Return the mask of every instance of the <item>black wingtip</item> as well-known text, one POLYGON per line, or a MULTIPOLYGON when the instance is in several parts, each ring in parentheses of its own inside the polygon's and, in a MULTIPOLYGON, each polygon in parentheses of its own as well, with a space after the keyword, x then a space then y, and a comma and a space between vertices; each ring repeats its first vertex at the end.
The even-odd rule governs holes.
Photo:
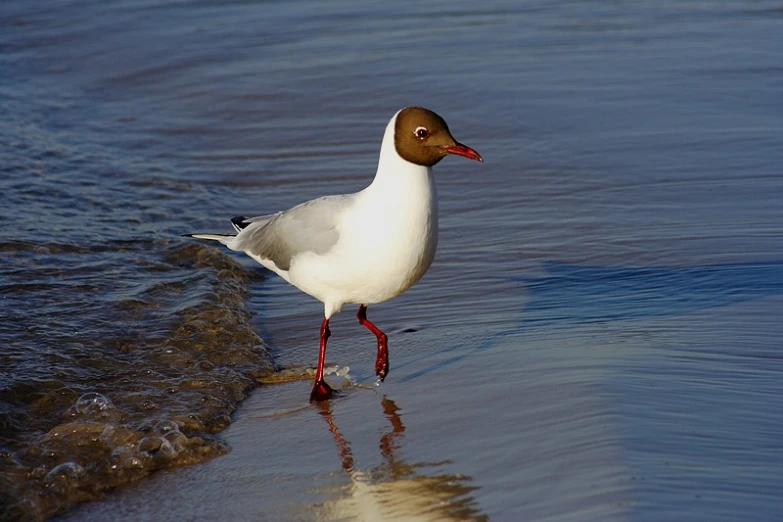
POLYGON ((181 237, 193 238, 193 234, 181 234, 181 237))
POLYGON ((241 230, 245 228, 250 224, 244 220, 248 219, 247 218, 246 216, 236 216, 231 219, 231 222, 237 230, 241 230))

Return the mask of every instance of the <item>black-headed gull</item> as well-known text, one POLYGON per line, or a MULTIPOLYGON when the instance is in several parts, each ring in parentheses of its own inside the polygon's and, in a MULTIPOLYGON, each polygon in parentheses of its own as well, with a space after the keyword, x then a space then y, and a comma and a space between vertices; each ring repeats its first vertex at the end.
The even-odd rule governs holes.
POLYGON ((397 112, 386 127, 375 177, 370 185, 357 193, 321 197, 276 214, 254 217, 236 217, 231 219, 236 235, 206 234, 189 234, 188 237, 219 241, 230 249, 243 252, 299 289, 324 303, 324 317, 320 331, 319 361, 310 400, 317 401, 328 399, 334 393, 323 377, 326 346, 330 334, 329 319, 346 304, 359 304, 357 319, 377 337, 376 374, 382 382, 389 370, 387 336, 365 317, 368 305, 383 302, 399 295, 419 281, 431 265, 436 251, 438 230, 438 205, 432 167, 450 153, 481 162, 482 158, 475 150, 458 142, 453 138, 445 121, 436 113, 420 107, 408 107, 397 112))

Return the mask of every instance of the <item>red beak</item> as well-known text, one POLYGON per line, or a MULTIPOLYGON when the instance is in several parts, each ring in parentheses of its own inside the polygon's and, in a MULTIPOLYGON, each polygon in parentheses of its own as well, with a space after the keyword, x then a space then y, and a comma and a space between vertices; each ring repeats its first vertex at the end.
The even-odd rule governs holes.
POLYGON ((475 161, 483 162, 483 159, 478 152, 471 148, 467 146, 457 142, 452 146, 440 146, 440 148, 450 154, 462 156, 475 161))

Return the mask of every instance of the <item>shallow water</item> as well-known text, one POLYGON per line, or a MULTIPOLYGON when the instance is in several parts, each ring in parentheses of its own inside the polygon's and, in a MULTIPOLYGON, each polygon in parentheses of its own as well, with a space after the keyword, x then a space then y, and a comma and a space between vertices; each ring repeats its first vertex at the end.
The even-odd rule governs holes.
POLYGON ((783 12, 774 2, 680 2, 666 5, 514 2, 410 4, 402 14, 387 4, 232 2, 48 2, 45 7, 14 0, 0 5, 0 190, 2 327, 0 501, 5 519, 42 519, 59 512, 66 519, 341 519, 778 520, 783 507, 780 494, 783 273, 783 177, 780 40, 783 12), (449 158, 436 167, 441 211, 440 251, 431 270, 418 285, 394 301, 370 308, 369 317, 390 334, 391 375, 373 389, 374 338, 347 311, 333 320, 328 362, 349 372, 343 396, 324 409, 307 405, 308 381, 264 385, 273 369, 314 364, 321 306, 244 258, 179 238, 188 231, 229 231, 230 216, 275 211, 321 194, 357 191, 370 181, 384 124, 398 108, 415 103, 443 114, 456 137, 484 155, 484 165, 449 158), (66 509, 109 492, 105 500, 66 509))

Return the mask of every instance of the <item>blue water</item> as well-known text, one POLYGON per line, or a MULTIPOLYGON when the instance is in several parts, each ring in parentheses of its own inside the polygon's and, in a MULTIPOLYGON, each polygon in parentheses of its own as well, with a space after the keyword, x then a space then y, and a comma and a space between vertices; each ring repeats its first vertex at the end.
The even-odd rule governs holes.
POLYGON ((431 2, 423 3, 123 1, 63 0, 38 5, 24 0, 5 0, 0 7, 0 336, 0 503, 5 519, 127 519, 402 519, 589 520, 782 520, 783 332, 783 87, 783 10, 776 2, 681 2, 661 4, 574 2, 431 2), (242 257, 183 240, 180 233, 230 230, 229 217, 276 211, 320 195, 360 190, 372 178, 383 128, 396 109, 416 103, 443 114, 457 138, 482 153, 484 164, 446 160, 437 166, 441 229, 438 256, 427 276, 404 296, 369 309, 369 317, 390 335, 391 374, 380 388, 373 388, 374 339, 348 311, 334 318, 327 362, 348 371, 353 384, 326 411, 307 404, 308 381, 267 384, 272 366, 288 370, 314 364, 321 306, 242 257), (80 407, 97 392, 109 402, 98 412, 80 407))
POLYGON ((551 328, 558 323, 575 324, 630 320, 662 316, 674 316, 728 306, 783 294, 783 262, 679 267, 606 267, 562 264, 553 261, 542 264, 547 276, 515 281, 528 291, 522 320, 530 328, 551 328))

